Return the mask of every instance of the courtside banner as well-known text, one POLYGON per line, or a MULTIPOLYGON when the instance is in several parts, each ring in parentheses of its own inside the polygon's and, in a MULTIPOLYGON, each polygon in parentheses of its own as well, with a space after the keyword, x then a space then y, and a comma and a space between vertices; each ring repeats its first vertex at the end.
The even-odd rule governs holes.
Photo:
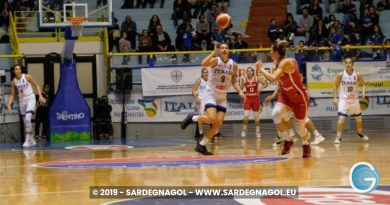
MULTIPOLYGON (((196 105, 192 96, 160 97, 144 97, 140 94, 132 94, 130 99, 130 96, 126 96, 126 103, 125 108, 126 110, 127 122, 179 122, 184 119, 187 114, 195 111, 196 105)), ((337 116, 337 109, 333 104, 332 98, 310 98, 309 103, 309 117, 337 116)), ((369 97, 368 109, 362 112, 363 115, 386 115, 390 114, 390 96, 378 96, 374 97, 369 97)), ((238 95, 233 93, 228 95, 228 104, 225 120, 232 121, 242 120, 244 111, 243 110, 243 104, 238 95)), ((109 103, 113 108, 111 114, 113 122, 120 122, 121 118, 122 106, 121 95, 110 94, 108 95, 109 103)), ((271 119, 271 115, 276 101, 274 101, 263 105, 260 117, 262 119, 271 119)), ((252 114, 249 119, 253 119, 252 114)))
MULTIPOLYGON (((0 123, 11 123, 18 122, 20 121, 19 112, 19 104, 16 102, 14 102, 11 107, 12 111, 10 112, 8 112, 8 108, 6 104, 5 103, 0 105, 0 123)), ((8 102, 9 95, 4 95, 4 102, 8 102)))
MULTIPOLYGON (((307 62, 307 79, 309 91, 309 95, 312 97, 333 97, 333 91, 334 83, 336 79, 337 73, 344 71, 345 66, 344 62, 307 62)), ((386 64, 386 61, 376 61, 374 62, 355 62, 354 67, 357 71, 363 74, 363 78, 367 84, 366 96, 390 96, 390 66, 386 64)))
MULTIPOLYGON (((201 74, 201 66, 196 66, 194 67, 181 67, 159 68, 144 68, 141 70, 142 84, 143 96, 161 96, 184 95, 191 95, 192 88, 196 80, 200 78, 201 74)), ((255 68, 254 63, 250 64, 239 64, 239 69, 245 69, 250 66, 255 68)), ((276 84, 269 83, 269 85, 264 91, 272 91, 276 88, 276 84)), ((264 67, 269 70, 274 67, 273 63, 264 63, 264 67)), ((235 92, 231 86, 228 92, 235 92)), ((212 69, 209 69, 209 72, 212 72, 212 69)))

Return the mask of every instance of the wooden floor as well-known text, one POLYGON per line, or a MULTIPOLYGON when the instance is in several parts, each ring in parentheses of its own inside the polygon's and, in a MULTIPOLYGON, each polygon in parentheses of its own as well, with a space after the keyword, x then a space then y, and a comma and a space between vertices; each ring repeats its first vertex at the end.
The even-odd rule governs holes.
MULTIPOLYGON (((120 158, 155 157, 199 156, 193 151, 194 145, 190 136, 186 139, 189 143, 179 146, 145 147, 110 151, 82 151, 59 149, 42 148, 24 150, 20 149, 11 150, 7 149, 0 150, 0 204, 101 204, 116 200, 110 199, 90 199, 89 192, 89 186, 200 186, 205 185, 228 186, 279 186, 277 185, 306 187, 313 186, 349 186, 349 171, 355 163, 363 161, 370 163, 376 167, 380 175, 380 185, 390 185, 390 134, 381 132, 370 133, 370 142, 362 142, 354 136, 345 136, 341 146, 334 146, 334 135, 323 135, 328 139, 318 146, 312 146, 312 158, 302 159, 301 145, 295 145, 287 159, 283 161, 228 165, 155 167, 121 168, 49 168, 33 166, 35 164, 56 161, 61 161, 120 158)), ((261 141, 250 137, 243 140, 237 136, 218 139, 212 144, 207 146, 217 155, 256 155, 273 157, 279 156, 280 148, 276 149, 272 147, 273 140, 271 136, 265 136, 261 141)), ((152 139, 149 141, 164 141, 164 139, 152 139)))

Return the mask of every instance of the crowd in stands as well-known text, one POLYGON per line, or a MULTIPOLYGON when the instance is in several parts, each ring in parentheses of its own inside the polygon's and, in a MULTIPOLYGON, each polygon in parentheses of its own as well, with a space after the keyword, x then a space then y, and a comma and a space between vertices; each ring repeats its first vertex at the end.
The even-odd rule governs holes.
MULTIPOLYGON (((352 0, 335 1, 336 13, 343 13, 343 18, 338 20, 334 14, 324 15, 331 11, 323 11, 318 0, 297 0, 297 14, 302 14, 296 22, 293 14, 288 13, 284 22, 278 25, 273 18, 267 32, 271 41, 278 39, 285 39, 290 42, 291 46, 297 46, 298 48, 328 46, 333 49, 329 52, 325 52, 303 51, 303 49, 297 53, 299 59, 303 61, 312 60, 333 60, 337 61, 342 59, 342 57, 350 57, 356 60, 361 57, 371 57, 375 59, 384 59, 385 53, 380 50, 373 49, 372 52, 366 52, 354 49, 346 50, 341 50, 341 46, 372 45, 384 45, 385 37, 382 32, 379 23, 379 16, 381 11, 390 9, 390 4, 388 0, 380 0, 375 6, 372 0, 360 0, 360 7, 357 8, 352 0), (306 40, 299 41, 298 45, 293 45, 295 36, 304 36, 306 40), (360 15, 356 15, 358 10, 360 15)), ((327 0, 322 0, 326 5, 334 2, 327 0)))

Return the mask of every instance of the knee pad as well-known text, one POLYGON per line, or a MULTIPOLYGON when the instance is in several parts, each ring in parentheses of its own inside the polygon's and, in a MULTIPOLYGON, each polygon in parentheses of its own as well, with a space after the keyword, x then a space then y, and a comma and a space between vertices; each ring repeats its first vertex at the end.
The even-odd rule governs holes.
POLYGON ((344 116, 339 116, 338 123, 344 123, 346 119, 346 117, 344 116))
POLYGON ((24 122, 25 130, 27 132, 32 132, 32 125, 31 121, 32 115, 31 113, 26 113, 25 117, 23 118, 24 122))
POLYGON ((281 122, 287 117, 287 113, 286 113, 287 111, 285 107, 285 105, 278 103, 277 102, 272 112, 272 118, 275 124, 279 124, 281 122))
POLYGON ((259 121, 260 119, 260 111, 256 112, 253 112, 253 114, 255 121, 259 121))
POLYGON ((307 123, 311 121, 310 120, 307 116, 305 120, 304 119, 305 123, 306 125, 307 123))
POLYGON ((306 135, 307 134, 307 130, 305 126, 306 122, 306 120, 296 120, 296 131, 298 134, 298 135, 302 137, 306 135))
POLYGON ((249 118, 250 112, 249 110, 244 110, 244 118, 249 118))

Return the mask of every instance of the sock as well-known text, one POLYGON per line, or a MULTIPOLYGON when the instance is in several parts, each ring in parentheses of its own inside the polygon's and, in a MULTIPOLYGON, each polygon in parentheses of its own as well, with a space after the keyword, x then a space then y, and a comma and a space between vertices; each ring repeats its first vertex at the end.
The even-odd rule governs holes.
POLYGON ((256 132, 260 132, 260 126, 256 126, 256 132))
POLYGON ((199 118, 199 115, 196 115, 192 117, 192 121, 197 122, 199 118))
POLYGON ((302 140, 302 144, 304 145, 308 145, 309 144, 309 140, 308 139, 306 140, 302 140))
POLYGON ((358 127, 357 131, 357 135, 361 137, 363 137, 363 129, 359 129, 358 127))
POLYGON ((198 144, 202 145, 206 145, 209 141, 210 140, 206 138, 208 137, 203 137, 200 143, 198 144))
POLYGON ((314 130, 313 132, 314 136, 319 136, 321 134, 317 131, 319 130, 314 130))
POLYGON ((199 129, 199 134, 202 135, 203 134, 203 130, 201 129, 199 129))
POLYGON ((288 141, 292 140, 292 139, 295 135, 295 133, 293 129, 290 129, 287 131, 288 133, 287 139, 290 140, 288 141))
POLYGON ((337 132, 337 138, 341 138, 341 132, 337 132))
POLYGON ((247 124, 243 124, 243 125, 242 129, 245 130, 247 130, 247 124))

